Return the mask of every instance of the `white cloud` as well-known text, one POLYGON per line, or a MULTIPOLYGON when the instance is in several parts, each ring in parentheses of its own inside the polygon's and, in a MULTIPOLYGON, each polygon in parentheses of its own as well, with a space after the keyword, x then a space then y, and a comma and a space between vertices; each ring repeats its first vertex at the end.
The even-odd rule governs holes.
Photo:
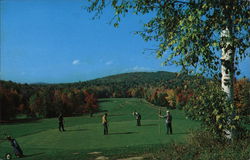
POLYGON ((149 71, 150 69, 144 67, 136 66, 132 68, 132 71, 149 71))
POLYGON ((113 61, 108 61, 104 64, 109 65, 113 64, 113 61))
POLYGON ((73 60, 72 63, 74 65, 80 64, 80 60, 73 60))

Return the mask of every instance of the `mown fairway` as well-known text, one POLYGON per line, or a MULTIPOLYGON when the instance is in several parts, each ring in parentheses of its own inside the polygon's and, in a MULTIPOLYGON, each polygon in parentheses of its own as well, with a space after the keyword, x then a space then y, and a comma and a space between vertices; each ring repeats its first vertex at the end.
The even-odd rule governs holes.
MULTIPOLYGON (((65 117, 65 126, 66 132, 60 133, 58 130, 58 125, 57 118, 39 120, 30 122, 5 125, 1 125, 1 134, 4 132, 15 137, 23 149, 25 155, 28 155, 22 160, 35 159, 43 160, 54 159, 70 159, 75 160, 82 159, 95 159, 95 157, 102 155, 108 156, 117 155, 115 156, 131 154, 138 152, 142 152, 148 149, 156 148, 168 143, 174 142, 185 143, 185 136, 189 133, 190 129, 194 129, 200 126, 198 122, 187 120, 182 111, 175 110, 171 111, 173 118, 173 135, 165 135, 166 132, 164 120, 158 118, 159 109, 142 99, 130 98, 132 99, 101 99, 99 103, 103 111, 107 110, 109 123, 109 135, 105 136, 103 134, 103 127, 101 123, 101 117, 104 112, 96 113, 91 119, 88 115, 79 117, 65 117), (142 126, 137 128, 135 119, 131 113, 135 110, 142 114, 142 126), (90 152, 103 152, 99 155, 89 155, 90 152)), ((0 158, 2 158, 6 152, 12 152, 12 149, 8 142, 0 140, 0 158)), ((164 114, 165 109, 162 108, 162 113, 164 114)))

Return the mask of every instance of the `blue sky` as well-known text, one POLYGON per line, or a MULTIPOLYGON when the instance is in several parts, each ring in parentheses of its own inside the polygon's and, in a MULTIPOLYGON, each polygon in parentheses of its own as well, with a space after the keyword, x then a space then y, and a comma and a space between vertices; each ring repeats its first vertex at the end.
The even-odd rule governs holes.
MULTIPOLYGON (((85 4, 84 0, 1 0, 1 37, 0 78, 4 80, 11 80, 17 82, 25 83, 46 82, 50 83, 75 82, 87 80, 114 74, 139 71, 167 71, 176 72, 180 70, 175 66, 160 66, 164 59, 157 59, 155 55, 148 52, 143 54, 144 48, 153 48, 155 44, 152 42, 144 42, 141 37, 133 34, 134 31, 141 30, 146 18, 144 17, 131 15, 122 20, 119 28, 115 28, 109 23, 112 18, 112 11, 108 9, 100 19, 96 20, 91 19, 93 15, 89 14, 82 8, 85 4)), ((250 72, 248 68, 250 65, 249 58, 242 63, 241 68, 243 75, 250 77, 250 72)))

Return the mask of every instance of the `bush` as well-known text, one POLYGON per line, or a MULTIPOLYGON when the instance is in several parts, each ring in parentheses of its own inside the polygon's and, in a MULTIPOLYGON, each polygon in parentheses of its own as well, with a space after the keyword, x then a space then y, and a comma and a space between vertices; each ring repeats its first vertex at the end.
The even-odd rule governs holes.
POLYGON ((246 134, 244 134, 246 130, 244 129, 243 124, 244 117, 239 115, 236 111, 235 107, 228 100, 226 95, 221 89, 221 88, 214 83, 211 82, 205 85, 204 85, 197 89, 195 93, 190 100, 188 104, 184 108, 188 117, 196 120, 200 120, 207 131, 208 130, 212 135, 213 133, 219 140, 226 140, 225 131, 235 131, 240 130, 242 134, 233 134, 240 136, 236 138, 241 138, 246 134))

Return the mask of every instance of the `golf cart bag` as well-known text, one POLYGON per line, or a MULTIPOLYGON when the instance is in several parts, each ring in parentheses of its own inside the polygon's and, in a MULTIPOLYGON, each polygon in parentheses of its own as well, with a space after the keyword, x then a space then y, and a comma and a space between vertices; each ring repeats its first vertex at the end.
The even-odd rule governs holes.
POLYGON ((15 139, 10 139, 11 146, 13 147, 14 153, 17 157, 23 157, 23 155, 24 157, 23 152, 21 148, 15 139))

